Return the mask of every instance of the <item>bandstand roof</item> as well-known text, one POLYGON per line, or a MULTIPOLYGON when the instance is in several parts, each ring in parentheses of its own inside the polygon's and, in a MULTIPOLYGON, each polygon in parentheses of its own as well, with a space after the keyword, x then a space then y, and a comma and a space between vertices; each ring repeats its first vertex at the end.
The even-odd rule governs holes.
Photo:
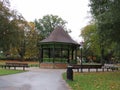
POLYGON ((55 43, 53 42, 59 43, 63 43, 72 44, 79 45, 77 42, 72 39, 64 29, 60 26, 59 26, 55 28, 52 32, 49 37, 39 42, 42 43, 55 43))

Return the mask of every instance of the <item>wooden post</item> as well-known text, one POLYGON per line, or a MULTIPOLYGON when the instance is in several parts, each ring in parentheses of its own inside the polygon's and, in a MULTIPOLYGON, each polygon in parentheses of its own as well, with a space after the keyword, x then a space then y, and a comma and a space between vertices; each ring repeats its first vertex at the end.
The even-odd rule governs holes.
POLYGON ((61 61, 62 63, 62 46, 61 44, 60 55, 61 61))
POLYGON ((43 62, 43 48, 41 44, 40 51, 40 58, 39 63, 42 62, 43 62))
POLYGON ((55 60, 55 44, 53 44, 53 64, 55 60))
POLYGON ((50 48, 48 48, 48 53, 49 61, 50 63, 50 58, 51 58, 50 54, 51 54, 50 52, 50 48))
POLYGON ((72 55, 71 59, 73 60, 73 54, 74 50, 72 48, 72 52, 71 55, 72 53, 71 57, 72 55))
MULTIPOLYGON (((82 52, 82 47, 81 49, 81 72, 83 72, 82 67, 82 55, 83 57, 82 52)), ((87 70, 90 71, 90 69, 87 70)))
POLYGON ((50 48, 48 48, 48 56, 50 59, 50 48))
POLYGON ((77 46, 75 49, 75 61, 77 64, 77 46))
POLYGON ((40 51, 39 54, 39 69, 40 67, 40 63, 43 62, 43 47, 41 46, 39 50, 40 51))
POLYGON ((68 56, 67 60, 68 58, 67 63, 69 64, 70 63, 69 56, 70 52, 68 47, 68 54, 67 58, 68 56))

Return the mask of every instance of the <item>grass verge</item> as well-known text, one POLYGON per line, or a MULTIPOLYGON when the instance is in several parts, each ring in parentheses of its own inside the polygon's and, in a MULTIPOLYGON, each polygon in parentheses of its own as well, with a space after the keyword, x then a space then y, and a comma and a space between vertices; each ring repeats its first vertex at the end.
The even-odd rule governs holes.
POLYGON ((26 71, 20 70, 12 70, 4 69, 0 69, 0 76, 5 75, 15 74, 18 73, 24 72, 26 71))
POLYGON ((66 73, 63 74, 63 77, 69 85, 73 90, 120 90, 120 72, 99 72, 95 73, 97 72, 94 72, 90 73, 74 73, 73 78, 74 80, 72 81, 66 80, 66 73))

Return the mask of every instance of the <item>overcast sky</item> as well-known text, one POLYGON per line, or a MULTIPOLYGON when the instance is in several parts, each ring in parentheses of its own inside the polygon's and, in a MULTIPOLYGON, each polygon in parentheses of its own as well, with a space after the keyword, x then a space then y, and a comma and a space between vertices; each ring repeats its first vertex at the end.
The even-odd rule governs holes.
POLYGON ((78 42, 82 41, 81 40, 80 36, 79 38, 81 28, 82 28, 88 24, 90 20, 89 16, 90 16, 88 4, 89 4, 89 0, 10 0, 12 8, 16 9, 18 12, 22 14, 24 18, 28 21, 34 21, 36 17, 36 19, 38 19, 42 18, 45 15, 50 14, 57 15, 68 22, 67 27, 67 28, 72 30, 72 33, 70 34, 72 38, 78 42))

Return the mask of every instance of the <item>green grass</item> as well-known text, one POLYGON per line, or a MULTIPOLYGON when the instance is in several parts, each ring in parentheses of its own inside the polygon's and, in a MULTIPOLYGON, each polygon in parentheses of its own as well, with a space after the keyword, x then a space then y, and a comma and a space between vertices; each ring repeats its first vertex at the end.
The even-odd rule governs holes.
POLYGON ((120 72, 97 72, 97 73, 95 72, 93 73, 74 73, 73 78, 74 80, 72 81, 66 80, 66 73, 63 74, 63 77, 69 85, 73 90, 120 90, 120 72))
POLYGON ((18 70, 12 70, 4 69, 0 69, 0 76, 5 75, 15 74, 18 73, 24 72, 26 71, 18 70))

